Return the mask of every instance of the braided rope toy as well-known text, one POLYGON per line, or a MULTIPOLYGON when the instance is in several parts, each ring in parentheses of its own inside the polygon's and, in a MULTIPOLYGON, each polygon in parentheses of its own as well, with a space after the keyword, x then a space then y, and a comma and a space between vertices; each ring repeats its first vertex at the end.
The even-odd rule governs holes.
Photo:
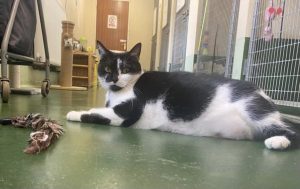
POLYGON ((0 124, 5 125, 12 125, 13 127, 22 128, 30 128, 34 131, 30 133, 30 137, 28 141, 28 145, 24 150, 25 153, 30 154, 37 154, 44 150, 45 150, 61 136, 64 132, 64 131, 60 124, 59 124, 55 121, 44 117, 40 114, 27 114, 29 115, 22 116, 18 116, 13 118, 7 119, 0 119, 0 124))

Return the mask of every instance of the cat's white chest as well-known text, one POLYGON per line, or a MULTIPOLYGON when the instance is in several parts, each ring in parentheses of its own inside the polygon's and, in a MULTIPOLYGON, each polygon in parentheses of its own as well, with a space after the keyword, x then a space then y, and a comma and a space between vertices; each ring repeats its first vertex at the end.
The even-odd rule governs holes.
POLYGON ((130 88, 124 89, 120 91, 116 92, 110 92, 112 91, 107 92, 106 97, 106 101, 109 101, 109 107, 113 107, 124 102, 133 98, 135 98, 135 93, 134 95, 133 89, 131 86, 130 88))

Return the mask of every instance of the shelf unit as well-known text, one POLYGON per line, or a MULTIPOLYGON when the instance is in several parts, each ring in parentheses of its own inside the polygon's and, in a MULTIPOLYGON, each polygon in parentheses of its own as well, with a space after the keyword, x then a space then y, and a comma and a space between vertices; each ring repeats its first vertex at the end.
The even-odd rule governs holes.
POLYGON ((90 53, 80 52, 74 52, 73 55, 73 63, 72 80, 72 84, 73 86, 84 87, 91 87, 93 86, 94 74, 95 60, 93 56, 94 55, 90 53))

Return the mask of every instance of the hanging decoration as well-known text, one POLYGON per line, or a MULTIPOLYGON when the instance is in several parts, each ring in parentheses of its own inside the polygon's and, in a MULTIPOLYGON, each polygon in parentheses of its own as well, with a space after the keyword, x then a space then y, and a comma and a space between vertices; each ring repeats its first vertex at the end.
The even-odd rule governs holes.
POLYGON ((284 0, 280 0, 279 5, 279 7, 275 8, 274 5, 274 0, 270 0, 269 2, 269 6, 266 8, 265 13, 264 19, 266 23, 266 25, 264 29, 263 36, 266 42, 267 41, 271 41, 273 38, 272 23, 276 16, 280 16, 283 17, 284 5, 284 0))

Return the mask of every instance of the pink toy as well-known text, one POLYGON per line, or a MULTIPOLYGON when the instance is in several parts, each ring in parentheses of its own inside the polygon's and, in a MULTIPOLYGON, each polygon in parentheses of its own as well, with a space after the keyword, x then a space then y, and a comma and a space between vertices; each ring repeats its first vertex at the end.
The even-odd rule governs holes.
POLYGON ((271 41, 273 37, 273 35, 271 26, 266 26, 264 30, 263 34, 265 41, 271 41))
POLYGON ((278 8, 277 9, 276 14, 279 15, 281 15, 283 11, 284 10, 280 7, 278 8))
POLYGON ((263 34, 263 36, 266 42, 267 41, 271 41, 273 37, 272 29, 272 25, 271 23, 275 17, 276 12, 277 12, 273 6, 273 0, 270 0, 270 5, 266 8, 265 13, 265 22, 267 22, 267 26, 265 26, 263 34))
POLYGON ((265 11, 265 21, 268 22, 273 19, 274 19, 276 10, 275 9, 272 5, 268 7, 267 7, 265 11))

